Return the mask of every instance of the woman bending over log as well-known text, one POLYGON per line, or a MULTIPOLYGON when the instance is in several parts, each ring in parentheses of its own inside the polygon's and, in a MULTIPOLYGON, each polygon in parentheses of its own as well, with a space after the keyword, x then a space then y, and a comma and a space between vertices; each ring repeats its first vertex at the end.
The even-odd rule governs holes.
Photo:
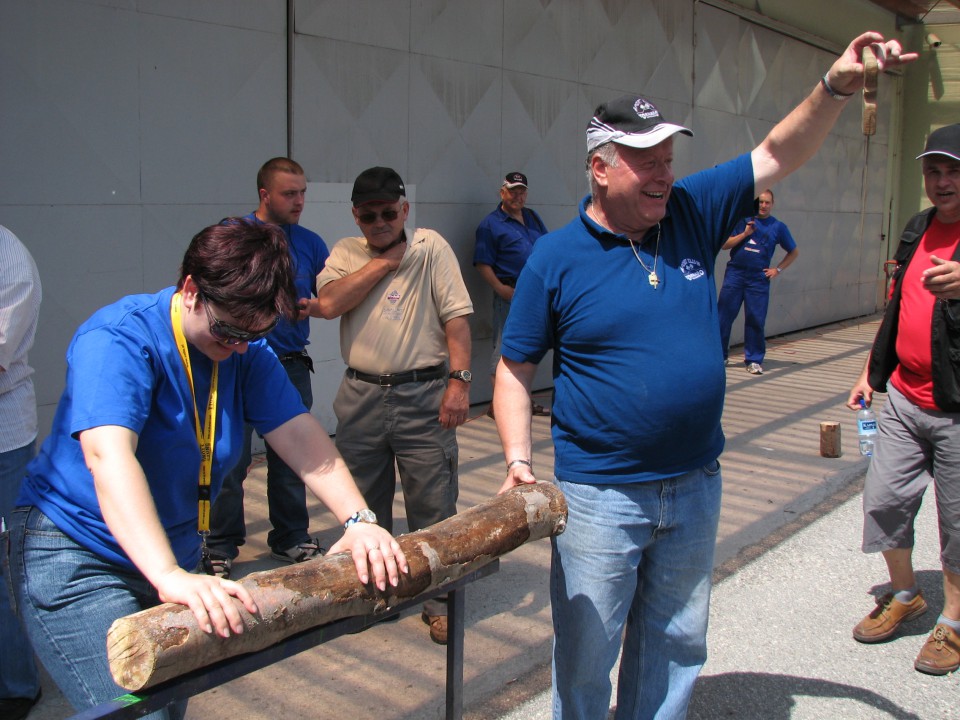
MULTIPOLYGON (((106 651, 106 632, 115 619, 166 601, 189 606, 203 630, 226 637, 244 630, 234 597, 252 614, 258 611, 247 589, 231 581, 194 571, 201 559, 211 502, 240 455, 245 421, 254 426, 340 522, 354 520, 330 552, 351 551, 360 582, 397 586, 399 572, 409 571, 403 553, 389 532, 370 522, 355 522, 367 506, 325 431, 309 413, 264 338, 282 317, 295 318, 297 300, 289 249, 281 228, 232 220, 200 231, 185 252, 178 284, 154 294, 128 296, 98 311, 78 329, 67 351, 66 388, 60 400, 50 435, 28 470, 11 523, 11 577, 20 613, 36 653, 71 704, 79 711, 124 694, 111 678, 106 651)), ((168 720, 184 716, 185 702, 149 716, 168 720)))

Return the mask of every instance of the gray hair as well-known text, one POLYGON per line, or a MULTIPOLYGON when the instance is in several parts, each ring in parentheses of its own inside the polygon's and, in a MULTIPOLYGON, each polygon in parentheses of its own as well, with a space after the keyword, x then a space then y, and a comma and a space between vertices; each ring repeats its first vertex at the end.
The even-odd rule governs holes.
POLYGON ((588 153, 586 160, 586 174, 589 188, 592 196, 596 196, 598 188, 591 168, 593 156, 599 156, 607 165, 618 166, 619 158, 617 147, 615 142, 607 142, 597 147, 592 151, 588 153))

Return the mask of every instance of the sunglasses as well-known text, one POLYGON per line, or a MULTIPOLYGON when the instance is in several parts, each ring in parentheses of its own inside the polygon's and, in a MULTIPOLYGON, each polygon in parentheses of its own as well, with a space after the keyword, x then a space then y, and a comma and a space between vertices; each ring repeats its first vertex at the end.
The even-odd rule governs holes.
POLYGON ((391 209, 387 210, 384 210, 379 213, 371 211, 356 214, 360 223, 367 225, 375 223, 378 219, 382 218, 386 222, 391 222, 397 219, 400 215, 400 211, 395 209, 391 209))
POLYGON ((209 329, 211 334, 217 341, 227 345, 236 345, 247 342, 253 342, 264 338, 275 328, 279 321, 280 315, 276 316, 270 326, 259 331, 252 331, 244 330, 223 322, 214 316, 209 307, 209 302, 205 299, 201 299, 204 308, 209 322, 209 329))

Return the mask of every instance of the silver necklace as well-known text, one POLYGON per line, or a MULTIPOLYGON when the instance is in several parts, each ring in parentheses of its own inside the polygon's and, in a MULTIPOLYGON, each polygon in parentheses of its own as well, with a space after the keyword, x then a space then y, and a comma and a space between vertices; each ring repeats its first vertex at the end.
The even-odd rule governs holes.
POLYGON ((657 236, 653 269, 646 266, 639 254, 636 246, 632 238, 628 238, 632 250, 638 262, 648 274, 648 281, 655 291, 658 287, 660 280, 656 271, 657 262, 659 254, 659 248, 661 233, 660 223, 657 224, 657 236))

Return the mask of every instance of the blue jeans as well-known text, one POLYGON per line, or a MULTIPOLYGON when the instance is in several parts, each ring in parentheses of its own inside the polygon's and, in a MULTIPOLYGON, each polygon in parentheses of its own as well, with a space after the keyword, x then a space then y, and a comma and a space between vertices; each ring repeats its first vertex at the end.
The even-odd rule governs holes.
POLYGON ((731 328, 743 304, 745 315, 744 340, 745 363, 757 363, 762 364, 765 356, 765 321, 768 311, 770 292, 770 282, 761 270, 744 271, 728 267, 718 298, 718 310, 722 349, 724 358, 728 357, 731 328))
POLYGON ((557 480, 569 503, 566 531, 552 539, 551 597, 554 627, 553 694, 554 720, 594 720, 607 717, 611 691, 609 676, 623 644, 618 686, 616 720, 663 720, 684 718, 697 675, 706 658, 706 636, 714 552, 722 485, 719 463, 662 481, 630 484, 588 485, 557 480))
MULTIPOLYGON (((7 535, 3 535, 0 544, 3 562, 0 571, 0 699, 34 698, 40 690, 40 682, 32 648, 12 605, 8 582, 7 535)), ((32 442, 20 448, 0 453, 0 515, 9 526, 12 520, 12 514, 27 464, 34 456, 36 443, 32 442)))
MULTIPOLYGON (((267 537, 268 544, 273 551, 280 552, 309 540, 309 516, 306 503, 306 488, 302 480, 276 453, 268 444, 266 449, 267 469, 267 495, 269 516, 271 527, 267 537)), ((236 466, 224 479, 223 485, 213 504, 211 512, 211 531, 207 545, 215 555, 231 558, 237 558, 239 546, 245 543, 246 532, 243 503, 244 492, 243 485, 251 460, 251 444, 253 427, 246 425, 242 456, 236 466)), ((305 406, 310 409, 313 403, 310 370, 300 358, 282 362, 289 378, 298 391, 305 406)))
MULTIPOLYGON (((61 531, 36 507, 21 507, 14 510, 11 528, 11 577, 20 614, 39 658, 64 695, 78 712, 127 693, 113 681, 109 668, 105 641, 109 627, 118 618, 159 604, 157 593, 142 574, 115 565, 77 544, 61 531)), ((186 705, 184 701, 146 716, 152 720, 178 720, 184 716, 186 705)))

